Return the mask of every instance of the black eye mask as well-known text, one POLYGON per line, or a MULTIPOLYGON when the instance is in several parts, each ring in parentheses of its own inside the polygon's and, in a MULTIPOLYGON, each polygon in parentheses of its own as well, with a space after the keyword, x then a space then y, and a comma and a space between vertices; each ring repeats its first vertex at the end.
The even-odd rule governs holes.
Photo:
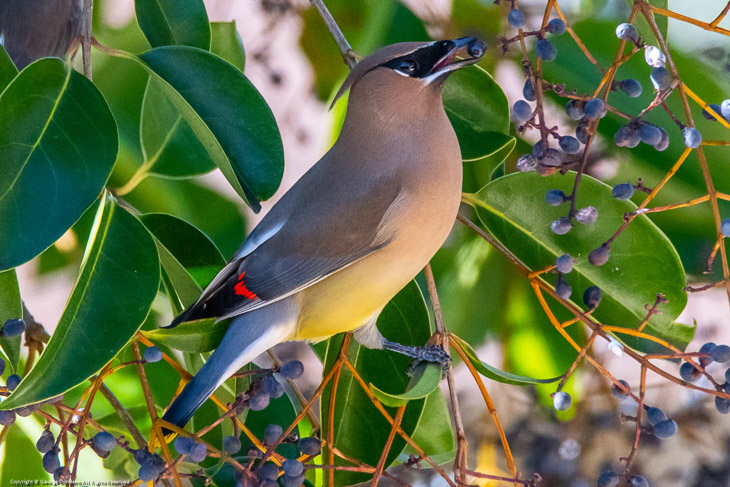
POLYGON ((428 76, 433 68, 443 57, 447 55, 454 46, 453 41, 442 41, 419 48, 415 51, 404 56, 398 57, 382 65, 383 66, 398 71, 403 74, 415 78, 422 78, 428 76), (412 62, 416 65, 412 71, 407 68, 412 62))

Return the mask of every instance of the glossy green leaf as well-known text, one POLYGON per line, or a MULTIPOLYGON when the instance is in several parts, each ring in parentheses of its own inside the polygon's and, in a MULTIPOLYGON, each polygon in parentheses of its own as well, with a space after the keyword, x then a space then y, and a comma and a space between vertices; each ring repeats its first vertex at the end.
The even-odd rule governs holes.
POLYGON ((4 47, 0 43, 0 94, 18 74, 18 70, 6 51, 4 47))
MULTIPOLYGON (((334 444, 341 451, 368 464, 376 464, 385 445, 391 427, 375 407, 347 369, 343 369, 337 391, 334 414, 334 444)), ((428 311, 416 282, 411 282, 385 307, 378 320, 378 328, 385 337, 398 343, 421 346, 425 345, 431 334, 428 311)), ((354 342, 349 347, 349 358, 365 381, 390 395, 396 395, 407 389, 410 380, 406 373, 411 362, 410 358, 391 352, 367 349, 354 342)), ((407 434, 413 434, 420 420, 424 406, 424 398, 408 401, 401 425, 407 434)), ((324 369, 326 373, 335 361, 342 342, 342 334, 329 340, 324 369)), ((338 471, 335 475, 335 485, 347 485, 368 480, 368 475, 338 471)), ((325 388, 321 401, 322 435, 326 438, 331 391, 331 384, 325 388)), ((386 467, 392 463, 405 446, 405 441, 396 436, 386 462, 386 467)), ((396 408, 386 407, 390 414, 395 415, 396 408)))
POLYGON ((228 22, 210 22, 212 37, 210 51, 233 65, 241 71, 244 71, 245 65, 245 50, 241 39, 238 33, 235 20, 228 22))
POLYGON ((513 138, 509 134, 509 105, 505 94, 489 73, 476 65, 458 70, 451 74, 444 85, 443 100, 445 109, 458 137, 462 153, 462 158, 466 161, 477 160, 495 154, 512 142, 513 138))
POLYGON ((0 485, 6 486, 19 485, 18 481, 25 480, 32 482, 28 485, 35 485, 34 482, 50 482, 51 476, 42 469, 42 456, 34 446, 42 430, 40 425, 35 424, 34 418, 17 418, 16 423, 9 427, 9 431, 0 448, 5 450, 1 456, 2 460, 0 464, 0 485))
POLYGON ((163 280, 170 296, 174 303, 173 308, 176 313, 195 302, 205 287, 210 283, 221 268, 225 265, 225 261, 216 247, 199 229, 179 218, 162 213, 153 213, 141 216, 140 219, 155 238, 164 272, 163 280))
POLYGON ((125 53, 118 54, 138 62, 161 82, 163 89, 189 124, 212 158, 234 188, 256 213, 260 210, 260 201, 270 198, 279 186, 283 172, 283 147, 276 122, 266 102, 256 89, 240 71, 219 57, 199 49, 182 46, 168 46, 154 49, 138 56, 125 53))
MULTIPOLYGON (((567 205, 553 207, 546 204, 544 198, 549 189, 559 189, 568 194, 572 188, 574 172, 564 176, 556 175, 544 178, 534 173, 521 173, 507 176, 494 181, 478 194, 467 197, 468 202, 475 207, 480 220, 487 229, 531 269, 540 269, 553 264, 557 256, 567 253, 578 259, 573 271, 564 277, 573 289, 572 300, 582 307, 582 294, 589 285, 596 285, 602 289, 603 299, 594 316, 604 324, 636 328, 646 315, 645 305, 654 303, 657 293, 663 293, 669 301, 659 306, 662 315, 653 315, 644 331, 666 340, 680 348, 685 348, 692 334, 692 328, 673 323, 686 304, 685 277, 679 257, 667 237, 646 216, 640 216, 612 243, 609 262, 602 266, 592 266, 587 261, 588 253, 606 241, 622 223, 624 214, 636 208, 634 203, 613 199, 610 187, 588 176, 583 177, 577 199, 577 208, 593 205, 598 211, 598 222, 588 226, 579 225, 566 235, 556 235, 550 228, 550 223, 568 212, 567 205)), ((656 346, 646 341, 620 336, 627 343, 644 351, 657 350, 656 346)), ((554 277, 547 275, 546 279, 553 281, 554 277)))
POLYGON ((55 331, 40 358, 7 400, 0 403, 0 409, 10 409, 39 402, 66 392, 95 374, 119 352, 139 328, 145 319, 159 287, 159 261, 152 237, 138 220, 116 204, 112 197, 106 196, 101 200, 78 279, 55 331))
POLYGON ((372 393, 385 405, 392 407, 399 407, 414 399, 423 399, 436 389, 441 379, 442 371, 440 364, 430 363, 420 365, 414 372, 409 384, 405 392, 401 394, 386 393, 371 383, 369 386, 372 393))
POLYGON ((454 340, 462 349, 470 362, 480 374, 490 379, 507 384, 517 385, 538 384, 548 384, 560 380, 562 376, 546 379, 537 379, 513 374, 499 369, 481 361, 476 353, 470 345, 455 335, 451 335, 449 340, 454 340))
MULTIPOLYGON (((109 432, 116 436, 122 435, 129 436, 130 434, 128 430, 116 412, 112 412, 99 418, 94 418, 95 422, 109 432)), ((147 407, 143 405, 144 406, 127 407, 127 410, 137 426, 141 429, 146 429, 142 426, 150 425, 146 427, 148 428, 152 425, 147 407)))
MULTIPOLYGON (((452 426, 450 413, 445 398, 440 389, 431 392, 426 398, 421 418, 417 427, 412 437, 414 441, 425 453, 431 457, 445 454, 453 453, 455 444, 455 440, 452 426)), ((417 456, 419 454, 408 444, 402 453, 412 453, 417 456)))
MULTIPOLYGON (((19 318, 23 318, 23 308, 15 269, 0 272, 0 328, 8 319, 19 318)), ((12 370, 15 371, 19 360, 22 336, 18 336, 9 338, 0 335, 0 350, 8 360, 12 370)))
POLYGON ((142 170, 152 174, 180 178, 202 175, 215 169, 216 165, 187 122, 165 92, 160 81, 150 76, 144 96, 140 126, 140 139, 145 162, 142 170))
POLYGON ((144 336, 157 343, 161 343, 173 349, 189 352, 204 352, 211 351, 216 348, 224 336, 230 321, 215 322, 216 318, 207 318, 183 323, 173 328, 161 328, 143 332, 144 336))
POLYGON ((103 97, 90 81, 56 58, 46 58, 33 63, 14 79, 0 96, 0 171, 4 175, 0 180, 0 264, 0 270, 9 269, 30 260, 48 247, 62 235, 97 198, 113 167, 117 152, 117 136, 115 122, 103 97))
POLYGON ((156 47, 172 45, 185 45, 208 50, 211 42, 211 31, 205 6, 202 0, 135 0, 135 11, 139 25, 152 47, 156 47))

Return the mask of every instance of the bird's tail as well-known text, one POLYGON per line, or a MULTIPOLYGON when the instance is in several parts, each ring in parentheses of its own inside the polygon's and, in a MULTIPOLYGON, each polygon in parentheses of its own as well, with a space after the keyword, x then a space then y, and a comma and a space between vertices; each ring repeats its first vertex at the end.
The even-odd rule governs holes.
MULTIPOLYGON (((291 337, 295 325, 290 308, 283 300, 255 311, 234 318, 219 346, 193 379, 185 387, 164 414, 162 419, 183 428, 196 411, 213 392, 233 373, 273 346, 291 337)), ((168 439, 173 436, 170 430, 162 430, 168 439)))

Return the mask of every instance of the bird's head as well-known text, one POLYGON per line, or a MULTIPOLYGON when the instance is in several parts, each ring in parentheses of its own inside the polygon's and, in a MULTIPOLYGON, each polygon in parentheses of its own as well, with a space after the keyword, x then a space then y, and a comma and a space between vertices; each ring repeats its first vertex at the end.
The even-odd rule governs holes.
POLYGON ((349 88, 370 93, 374 96, 384 92, 406 97, 423 95, 424 89, 439 95, 444 82, 450 73, 462 67, 476 63, 484 56, 486 49, 485 43, 476 37, 465 37, 454 40, 444 40, 427 43, 415 42, 406 42, 386 46, 379 49, 359 62, 352 70, 335 97, 333 103, 349 88))

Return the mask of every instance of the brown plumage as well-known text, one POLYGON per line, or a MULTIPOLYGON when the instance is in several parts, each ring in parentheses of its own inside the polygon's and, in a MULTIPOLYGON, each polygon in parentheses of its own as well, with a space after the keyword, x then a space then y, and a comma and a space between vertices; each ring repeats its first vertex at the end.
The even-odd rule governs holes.
MULTIPOLYGON (((172 323, 208 316, 233 317, 232 324, 218 349, 164 417, 177 424, 184 424, 195 409, 230 374, 278 342, 289 340, 319 341, 340 332, 357 330, 356 337, 368 347, 392 349, 421 357, 423 353, 387 341, 376 331, 375 320, 385 304, 427 264, 446 238, 453 225, 460 202, 462 167, 459 145, 441 102, 442 86, 448 72, 478 60, 483 54, 484 44, 470 37, 452 41, 398 44, 382 48, 359 63, 347 78, 338 96, 350 86, 350 96, 344 125, 336 143, 282 198, 251 233, 233 259, 204 292, 198 302, 172 323), (454 56, 466 49, 471 58, 455 62, 454 56)), ((443 351, 433 357, 443 360, 443 351)))

